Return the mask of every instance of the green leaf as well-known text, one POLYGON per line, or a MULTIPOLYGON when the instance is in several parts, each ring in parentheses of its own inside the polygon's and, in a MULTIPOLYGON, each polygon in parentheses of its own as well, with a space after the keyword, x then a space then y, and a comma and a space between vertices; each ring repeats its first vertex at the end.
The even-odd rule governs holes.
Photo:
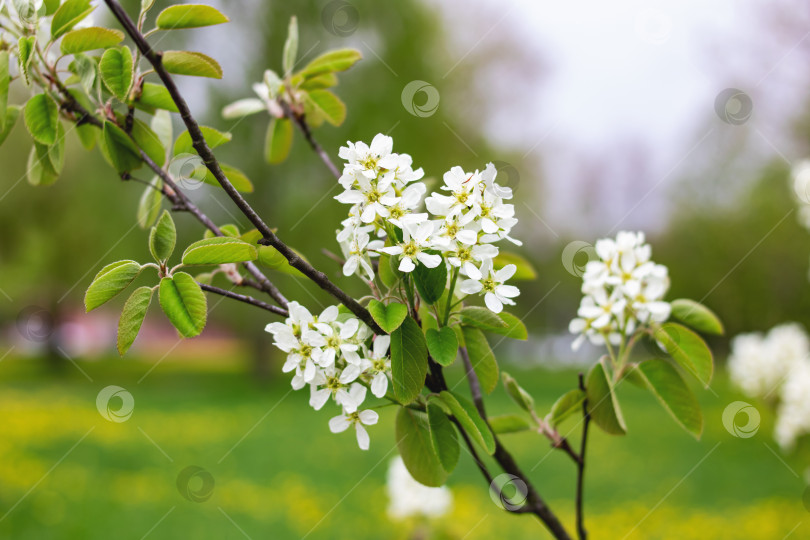
POLYGON ((447 478, 447 473, 441 464, 432 444, 431 439, 427 414, 423 412, 405 407, 401 407, 397 413, 395 433, 399 453, 406 467, 413 478, 423 485, 435 487, 443 485, 447 478))
POLYGON ((454 330, 449 327, 444 327, 440 329, 428 328, 425 334, 428 349, 430 354, 436 362, 445 367, 451 365, 455 359, 458 353, 459 344, 454 330))
MULTIPOLYGON (((250 193, 254 191, 254 186, 248 177, 243 172, 236 168, 220 162, 220 167, 226 177, 238 192, 250 193)), ((203 181, 216 187, 222 187, 218 181, 210 171, 206 169, 203 181)))
POLYGON ((618 401, 613 390, 612 384, 607 375, 603 362, 604 358, 593 366, 587 377, 586 390, 588 412, 592 420, 607 433, 615 435, 625 435, 626 427, 618 401))
POLYGON ((494 270, 498 270, 509 264, 514 264, 517 269, 515 273, 509 280, 534 280, 538 277, 536 270, 528 260, 516 253, 500 250, 498 255, 493 260, 494 270))
POLYGON ((98 67, 96 61, 81 53, 76 53, 73 60, 68 68, 78 76, 83 89, 88 94, 94 93, 98 67))
POLYGON ((124 356, 135 340, 139 332, 152 298, 152 288, 143 286, 136 289, 130 296, 126 302, 119 320, 117 339, 117 348, 120 356, 124 356))
POLYGON ((507 393, 514 402, 524 410, 528 412, 534 412, 535 403, 533 397, 519 385, 515 379, 508 373, 504 372, 502 375, 503 384, 507 393))
POLYGON ((451 412, 467 434, 474 441, 491 456, 495 450, 495 442, 494 437, 488 425, 481 417, 473 404, 466 399, 456 394, 446 391, 441 391, 440 396, 441 400, 451 412))
POLYGON ((172 29, 197 28, 230 22, 228 18, 218 10, 210 6, 197 4, 182 4, 171 6, 165 9, 157 16, 156 23, 157 27, 165 30, 172 29))
MULTIPOLYGON (((213 128, 205 126, 200 126, 200 129, 206 142, 211 149, 216 148, 232 140, 232 134, 228 132, 221 132, 213 128)), ((197 153, 193 146, 190 133, 187 130, 179 135, 174 145, 173 152, 175 156, 184 153, 197 153)))
POLYGON ((303 93, 304 99, 304 104, 307 120, 315 127, 320 126, 324 120, 334 126, 339 126, 345 121, 346 115, 346 105, 334 94, 328 90, 313 90, 303 93))
POLYGON ((145 82, 143 86, 141 93, 136 103, 142 104, 143 106, 175 112, 180 112, 173 100, 168 90, 162 85, 145 82))
POLYGON ((521 416, 513 414, 508 414, 504 415, 494 416, 487 419, 492 430, 496 434, 503 434, 523 432, 528 430, 532 427, 527 420, 521 416))
POLYGON ((90 0, 67 0, 55 11, 51 24, 51 31, 52 39, 55 40, 73 28, 78 23, 90 14, 96 8, 90 4, 90 0))
POLYGON ((427 408, 427 412, 431 442, 435 452, 443 469, 449 473, 453 471, 458 462, 460 449, 455 428, 442 408, 442 407, 434 403, 428 403, 427 408))
POLYGON ((10 80, 9 62, 10 60, 8 50, 4 50, 0 52, 0 119, 5 119, 8 102, 8 96, 10 80))
POLYGON ((461 322, 466 325, 472 326, 486 330, 490 330, 494 328, 508 329, 508 325, 498 315, 483 307, 475 306, 464 307, 460 312, 461 322))
POLYGON ((215 237, 198 241, 190 245, 184 252, 182 256, 182 264, 187 265, 214 265, 243 262, 256 260, 258 253, 255 247, 241 239, 229 237, 215 237))
POLYGON ((98 134, 96 127, 90 124, 76 125, 76 131, 82 145, 87 150, 91 150, 94 148, 98 134))
POLYGON ((139 201, 137 212, 137 223, 142 230, 152 226, 160 212, 163 196, 161 192, 163 183, 160 177, 156 176, 150 181, 150 185, 146 187, 139 201))
POLYGON ((159 290, 159 299, 161 307, 173 325, 184 338, 194 337, 200 334, 206 324, 207 312, 207 305, 205 295, 200 287, 189 274, 182 272, 177 272, 171 277, 165 277, 161 279, 159 290))
POLYGON ((30 83, 29 72, 29 67, 35 47, 36 40, 35 36, 30 36, 28 37, 21 37, 18 41, 18 58, 20 71, 27 87, 30 83))
POLYGON ((58 112, 58 106, 51 98, 44 94, 37 94, 28 100, 25 106, 24 113, 24 118, 26 126, 28 130, 36 142, 46 145, 51 145, 55 143, 57 138, 58 112))
POLYGON ((273 118, 269 123, 265 141, 265 158, 268 163, 273 164, 279 164, 286 160, 290 152, 293 140, 293 126, 289 119, 285 118, 273 118))
MULTIPOLYGON (((61 159, 58 154, 62 150, 57 150, 58 146, 54 145, 50 147, 35 142, 28 159, 26 176, 29 183, 34 186, 47 186, 55 183, 58 178, 58 172, 54 166, 55 159, 61 159), (55 156, 51 156, 51 148, 54 148, 55 156)), ((57 165, 61 168, 61 164, 57 161, 57 165)))
POLYGON ((20 107, 13 105, 7 107, 5 116, 2 123, 2 129, 0 129, 0 145, 3 144, 15 125, 20 112, 20 107))
POLYGON ((283 49, 282 67, 286 75, 290 75, 295 64, 298 50, 298 44, 299 40, 298 31, 297 19, 294 15, 290 20, 288 28, 288 34, 283 49))
POLYGON ((699 403, 678 372, 668 361, 660 359, 652 359, 640 363, 634 370, 643 377, 649 388, 662 405, 680 425, 697 439, 699 439, 703 428, 703 420, 699 403))
POLYGON ((54 14, 60 5, 60 0, 44 0, 45 16, 49 16, 54 14))
POLYGON ((403 404, 410 403, 419 395, 424 384, 427 371, 427 348, 424 336, 417 323, 410 317, 406 317, 400 326, 392 332, 390 345, 391 355, 391 365, 394 393, 398 400, 403 404))
POLYGON ((653 333, 655 340, 662 345, 667 352, 678 364, 708 387, 713 373, 713 359, 711 351, 701 337, 684 326, 674 323, 665 323, 653 333))
POLYGON ((490 347, 484 334, 479 329, 470 327, 463 327, 462 329, 465 342, 472 366, 478 378, 482 388, 487 393, 491 393, 497 385, 499 377, 499 369, 494 355, 490 347))
POLYGON ((392 302, 387 305, 373 298, 368 305, 368 309, 372 317, 383 330, 389 334, 401 326, 408 314, 408 308, 403 304, 396 302, 392 302))
POLYGON ((172 146, 173 136, 173 131, 171 115, 165 110, 156 111, 150 122, 150 126, 152 130, 157 136, 162 146, 165 148, 172 146))
POLYGON ((222 79, 222 70, 219 64, 212 58, 202 53, 186 51, 164 51, 162 58, 163 65, 167 71, 174 74, 195 76, 213 78, 218 79, 222 79))
POLYGON ((310 78, 329 73, 347 70, 363 57, 359 50, 351 49, 340 49, 327 52, 316 58, 301 70, 300 74, 306 78, 310 78))
POLYGON ((110 264, 101 269, 95 277, 86 291, 84 301, 87 313, 88 312, 104 304, 126 288, 139 274, 142 268, 140 264, 135 261, 129 260, 122 260, 110 264))
POLYGON ((140 120, 135 119, 132 126, 131 135, 138 147, 142 149, 152 161, 160 167, 164 165, 166 158, 166 151, 159 137, 150 127, 140 120))
POLYGON ((486 331, 502 335, 513 339, 524 340, 524 341, 528 339, 528 332, 524 323, 513 314, 506 312, 502 312, 497 315, 506 325, 506 328, 500 327, 492 327, 482 328, 486 331))
POLYGON ((90 27, 70 31, 63 36, 60 46, 62 54, 73 54, 98 49, 105 49, 118 45, 125 37, 121 31, 100 27, 90 27))
POLYGON ((176 228, 170 213, 165 209, 157 223, 150 231, 149 246, 150 252, 155 260, 160 263, 167 261, 174 249, 176 241, 176 228))
POLYGON ((671 316, 697 331, 705 334, 720 335, 724 335, 724 328, 722 323, 715 313, 705 306, 692 300, 686 299, 677 299, 671 302, 671 316))
POLYGON ((132 83, 133 73, 133 65, 132 54, 128 47, 124 46, 119 48, 112 48, 105 51, 102 56, 99 64, 99 68, 102 79, 107 87, 114 96, 123 102, 127 102, 129 90, 132 83))
POLYGON ((387 287, 394 287, 400 278, 400 274, 399 271, 392 267, 392 261, 390 256, 386 254, 381 254, 379 258, 378 268, 377 272, 383 284, 387 287))
POLYGON ((326 73, 307 79, 300 84, 300 88, 309 91, 314 90, 331 88, 338 84, 337 76, 333 73, 326 73))
POLYGON ((429 304, 434 304, 441 298, 447 285, 447 268, 443 259, 439 265, 432 269, 427 267, 423 264, 417 264, 411 275, 418 291, 423 301, 429 304))
POLYGON ((132 171, 140 167, 143 162, 140 155, 139 149, 129 136, 120 128, 111 122, 105 121, 102 132, 101 150, 104 156, 116 170, 120 174, 132 171))
POLYGON ((550 414, 550 420, 553 426, 557 426, 567 418, 576 413, 582 411, 582 404, 586 397, 586 393, 579 389, 573 389, 566 393, 557 400, 552 407, 550 414))

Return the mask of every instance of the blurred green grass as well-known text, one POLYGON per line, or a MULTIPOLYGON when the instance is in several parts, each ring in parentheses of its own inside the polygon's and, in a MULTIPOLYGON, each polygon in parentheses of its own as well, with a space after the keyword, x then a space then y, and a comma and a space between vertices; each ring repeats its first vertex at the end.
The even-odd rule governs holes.
MULTIPOLYGON (((261 384, 244 375, 242 362, 201 363, 168 359, 149 372, 153 363, 118 359, 79 363, 87 377, 69 364, 60 375, 47 370, 40 361, 7 359, 0 363, 0 537, 20 539, 47 538, 311 538, 410 538, 417 523, 394 523, 386 517, 385 473, 395 453, 392 408, 382 408, 380 424, 371 428, 371 450, 360 452, 351 433, 331 435, 326 424, 336 408, 315 412, 307 406, 308 392, 291 392, 284 376, 261 384), (133 417, 122 423, 107 422, 96 410, 96 396, 103 387, 114 384, 126 388, 135 398, 133 417), (191 464, 205 468, 216 479, 212 497, 196 504, 183 498, 176 487, 177 473, 191 464)), ((650 396, 627 384, 619 392, 630 431, 627 437, 609 437, 595 431, 589 444, 586 500, 591 538, 695 538, 780 539, 792 532, 798 538, 807 536, 809 516, 802 504, 802 465, 773 454, 772 418, 764 412, 761 430, 751 439, 734 439, 721 425, 723 407, 740 396, 731 391, 721 373, 710 391, 699 392, 707 423, 702 440, 695 441, 677 427, 650 396)), ((465 454, 449 482, 455 498, 453 513, 432 525, 437 538, 547 537, 532 517, 507 515, 494 505, 470 457, 465 454)), ((504 435, 506 443, 556 511, 571 523, 574 466, 535 434, 504 435)), ((539 411, 547 411, 555 397, 576 384, 576 372, 509 369, 536 397, 539 411)), ((491 414, 514 411, 501 388, 491 396, 491 414)), ((462 388, 459 370, 451 369, 447 379, 462 388)))

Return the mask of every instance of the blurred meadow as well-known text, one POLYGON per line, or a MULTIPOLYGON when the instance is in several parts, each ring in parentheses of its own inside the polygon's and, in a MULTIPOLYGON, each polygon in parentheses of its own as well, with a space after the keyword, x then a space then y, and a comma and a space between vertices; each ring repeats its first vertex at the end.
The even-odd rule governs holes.
MULTIPOLYGON (((810 151, 809 5, 795 0, 643 3, 579 1, 566 6, 537 1, 330 0, 213 2, 232 22, 208 30, 161 35, 159 48, 199 50, 216 58, 227 72, 224 81, 180 80, 180 86, 201 123, 234 133, 216 155, 239 166, 256 185, 248 199, 282 238, 353 295, 365 294, 321 248, 339 252, 333 233, 346 211, 334 199, 337 183, 297 134, 289 160, 270 167, 262 158, 267 117, 225 121, 222 106, 247 96, 266 68, 277 69, 290 15, 299 17, 302 56, 307 60, 332 47, 356 47, 365 58, 343 76, 335 92, 347 103, 348 118, 340 128, 325 126, 315 136, 335 161, 339 146, 386 132, 436 182, 453 164, 479 170, 492 160, 515 191, 521 254, 536 267, 538 279, 523 283, 515 311, 531 331, 527 343, 492 345, 504 369, 517 375, 544 415, 558 396, 576 385, 577 373, 595 361, 596 347, 572 353, 567 327, 581 299, 578 269, 587 259, 585 251, 565 258, 565 247, 628 230, 646 230, 655 261, 668 266, 672 284, 668 298, 695 298, 713 309, 725 323, 726 335, 710 341, 719 368, 711 389, 694 388, 704 409, 705 429, 699 442, 681 430, 649 395, 630 385, 619 389, 629 433, 615 438, 594 430, 589 445, 585 496, 587 525, 593 539, 763 539, 810 538, 810 449, 784 454, 772 440, 774 419, 767 401, 753 403, 761 413, 760 429, 750 438, 735 437, 722 425, 723 410, 735 400, 751 401, 730 384, 724 365, 731 337, 790 321, 810 325, 810 237, 799 221, 790 180, 791 168, 810 151), (441 96, 437 110, 421 117, 408 111, 423 98, 402 94, 410 81, 427 81, 441 96), (738 87, 753 104, 741 122, 721 95, 738 87)), ((512 517, 495 505, 469 455, 464 454, 448 483, 454 498, 451 513, 430 523, 387 519, 386 470, 396 454, 393 411, 382 407, 368 453, 360 451, 351 433, 329 433, 329 413, 307 407, 308 392, 293 392, 271 337, 263 331, 271 316, 245 305, 209 297, 210 322, 201 337, 181 343, 153 302, 141 336, 124 359, 114 353, 119 300, 86 316, 81 299, 93 276, 107 261, 148 258, 147 235, 134 221, 143 185, 120 180, 96 151, 89 153, 69 134, 65 171, 53 187, 35 187, 24 181, 31 140, 20 121, 0 150, 0 513, 0 538, 181 538, 440 539, 547 538, 544 529, 529 516, 512 517), (109 422, 96 408, 96 396, 108 385, 121 386, 134 396, 134 414, 124 422, 109 422), (188 466, 203 467, 214 481, 209 499, 194 503, 177 485, 178 475, 188 466)), ((573 520, 574 467, 537 434, 503 435, 516 458, 565 522, 573 520)), ((190 195, 217 223, 248 224, 216 188, 203 186, 190 195)), ((322 290, 292 275, 271 275, 282 291, 317 311, 331 302, 322 290)), ((175 215, 180 241, 197 241, 203 232, 190 215, 175 215)), ((493 414, 510 412, 510 402, 500 385, 491 396, 493 414)), ((98 23, 116 26, 102 4, 95 13, 98 23)), ((447 371, 451 384, 465 385, 457 364, 447 371)), ((121 2, 133 14, 139 1, 121 2)))

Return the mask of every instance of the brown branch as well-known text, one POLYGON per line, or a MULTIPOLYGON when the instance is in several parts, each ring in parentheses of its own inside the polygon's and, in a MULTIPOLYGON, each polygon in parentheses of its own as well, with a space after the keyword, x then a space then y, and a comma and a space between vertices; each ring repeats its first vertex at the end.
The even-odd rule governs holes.
POLYGON ((289 104, 282 100, 277 101, 284 112, 285 116, 293 122, 299 129, 310 146, 329 170, 335 178, 340 178, 341 174, 338 168, 325 151, 315 139, 307 122, 304 116, 300 115, 293 111, 289 104))
POLYGON ((234 187, 224 174, 217 160, 205 139, 185 100, 180 93, 173 79, 162 63, 161 53, 154 51, 117 0, 104 0, 107 5, 141 53, 150 63, 172 98, 190 135, 193 146, 207 167, 234 203, 263 236, 260 243, 274 247, 287 259, 290 265, 300 271, 324 290, 336 298, 365 323, 377 334, 385 334, 366 309, 336 285, 322 272, 316 269, 282 241, 262 219, 234 187))
POLYGON ((252 305, 259 307, 280 316, 285 317, 289 316, 287 310, 281 308, 258 300, 250 296, 237 293, 214 286, 209 285, 202 283, 198 283, 203 290, 227 297, 252 305))
MULTIPOLYGON (((576 525, 579 540, 587 540, 587 532, 584 525, 584 513, 583 509, 584 495, 584 477, 585 467, 586 447, 590 417, 588 409, 587 397, 583 402, 583 423, 582 436, 578 462, 577 463, 577 474, 576 497, 575 508, 576 506, 576 525)), ((583 374, 579 373, 579 387, 584 393, 586 390, 583 374)))

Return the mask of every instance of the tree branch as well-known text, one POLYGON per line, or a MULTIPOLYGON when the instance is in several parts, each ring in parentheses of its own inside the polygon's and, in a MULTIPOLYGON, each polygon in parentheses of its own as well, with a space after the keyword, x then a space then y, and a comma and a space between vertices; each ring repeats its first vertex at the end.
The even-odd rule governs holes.
POLYGON ((241 294, 214 286, 202 283, 198 283, 203 290, 224 296, 249 304, 259 307, 280 316, 285 317, 289 316, 287 310, 281 308, 258 300, 250 296, 241 294))
MULTIPOLYGON (((576 498, 576 523, 578 536, 579 540, 587 540, 587 532, 584 525, 584 512, 583 508, 584 490, 584 478, 586 455, 586 447, 590 417, 587 400, 587 397, 583 402, 583 423, 582 436, 578 462, 577 463, 577 475, 576 498)), ((579 387, 584 393, 586 390, 583 374, 579 373, 579 387)))
POLYGON ((288 260, 289 264, 300 271, 324 290, 336 298, 365 323, 377 334, 385 334, 365 308, 331 281, 324 273, 317 270, 282 241, 262 219, 234 187, 224 174, 217 160, 205 139, 185 100, 180 93, 173 79, 162 63, 162 54, 154 51, 117 0, 104 0, 107 5, 141 53, 150 63, 172 98, 189 133, 194 147, 206 166, 236 205, 264 237, 261 243, 274 247, 288 260))

